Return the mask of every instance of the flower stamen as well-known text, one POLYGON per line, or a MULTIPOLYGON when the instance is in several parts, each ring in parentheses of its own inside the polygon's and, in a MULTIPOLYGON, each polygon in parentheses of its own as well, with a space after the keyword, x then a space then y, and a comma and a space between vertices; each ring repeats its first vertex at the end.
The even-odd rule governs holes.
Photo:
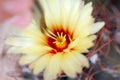
POLYGON ((63 48, 66 47, 67 44, 66 39, 66 33, 64 36, 63 33, 61 33, 57 32, 57 37, 53 43, 59 48, 63 48))
POLYGON ((55 40, 56 40, 56 38, 57 36, 51 31, 47 29, 45 35, 55 40))

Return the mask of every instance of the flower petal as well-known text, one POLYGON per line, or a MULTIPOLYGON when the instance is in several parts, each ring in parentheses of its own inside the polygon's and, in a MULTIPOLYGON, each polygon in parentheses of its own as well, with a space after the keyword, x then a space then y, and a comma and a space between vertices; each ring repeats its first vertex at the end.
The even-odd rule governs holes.
POLYGON ((16 37, 12 38, 14 37, 10 38, 5 42, 8 44, 13 46, 15 47, 11 47, 8 51, 8 53, 19 53, 32 54, 41 54, 46 53, 52 49, 52 48, 46 45, 44 45, 34 41, 35 40, 30 40, 33 38, 28 38, 16 37))
MULTIPOLYGON (((43 8, 45 16, 45 21, 47 26, 51 31, 53 28, 58 29, 64 28, 66 30, 71 23, 71 21, 74 25, 76 22, 73 23, 73 21, 77 21, 77 18, 79 15, 78 11, 79 13, 80 9, 79 11, 80 7, 84 6, 83 5, 83 1, 81 0, 39 0, 39 1, 41 4, 43 8)), ((73 26, 71 25, 70 27, 72 28, 73 26)))
POLYGON ((56 7, 59 8, 59 0, 39 0, 40 3, 42 7, 44 12, 45 22, 47 26, 49 29, 52 30, 54 25, 56 25, 56 21, 58 21, 59 19, 57 20, 58 17, 58 13, 57 12, 59 12, 60 9, 56 9, 56 7), (53 11, 54 9, 57 10, 57 12, 56 11, 53 11), (57 14, 54 14, 56 12, 57 14), (56 20, 55 17, 56 17, 56 20), (51 10, 51 9, 53 9, 51 10), (55 1, 55 2, 54 2, 55 1), (53 7, 54 6, 54 7, 53 7), (53 11, 53 12, 52 11, 53 11), (54 16, 55 15, 55 16, 54 16), (57 15, 57 16, 56 15, 57 15))
POLYGON ((31 64, 30 65, 29 67, 33 69, 33 73, 36 75, 37 75, 41 72, 43 71, 43 68, 44 70, 47 66, 51 56, 51 54, 47 54, 43 56, 31 64))
POLYGON ((62 58, 61 67, 64 73, 68 76, 72 78, 75 78, 76 76, 77 71, 79 73, 83 72, 82 71, 82 69, 81 64, 78 59, 74 54, 75 53, 70 52, 69 53, 65 53, 62 58))
POLYGON ((80 20, 86 19, 88 16, 92 15, 92 10, 93 10, 92 6, 92 2, 90 2, 86 4, 83 8, 80 14, 80 18, 79 16, 80 20))
POLYGON ((86 57, 83 55, 77 52, 73 52, 75 51, 64 54, 63 58, 62 59, 61 67, 63 71, 64 71, 66 75, 72 78, 74 78, 76 75, 76 73, 81 73, 82 72, 82 68, 85 67, 89 67, 89 63, 86 57))
POLYGON ((56 53, 58 54, 54 54, 51 58, 49 63, 44 73, 44 79, 47 80, 51 80, 56 79, 57 75, 58 74, 59 74, 61 70, 60 66, 61 60, 63 54, 61 53, 56 53))
POLYGON ((30 46, 34 44, 34 41, 29 38, 17 37, 12 37, 8 39, 7 38, 6 43, 13 46, 20 46, 18 47, 22 46, 26 47, 30 46), (24 45, 23 46, 23 44, 24 44, 24 45))
POLYGON ((19 62, 20 64, 21 65, 25 65, 31 63, 39 57, 38 55, 25 55, 21 57, 19 62))
POLYGON ((105 23, 106 22, 98 22, 94 24, 90 32, 90 35, 94 34, 100 30, 100 29, 104 27, 105 23))
POLYGON ((87 57, 86 57, 82 54, 78 53, 74 53, 75 56, 78 60, 78 62, 79 60, 82 66, 83 67, 87 67, 88 68, 89 67, 89 63, 87 57))
POLYGON ((94 22, 94 18, 92 16, 92 12, 93 8, 92 7, 92 3, 91 2, 87 4, 81 9, 81 10, 78 21, 75 27, 75 31, 74 36, 75 38, 79 36, 82 37, 88 36, 90 32, 92 25, 94 22))
POLYGON ((46 36, 40 31, 40 27, 35 21, 34 19, 31 24, 26 28, 23 30, 21 36, 24 36, 35 40, 40 42, 45 43, 46 39, 46 36))
MULTIPOLYGON (((67 27, 70 32, 71 32, 72 34, 75 29, 75 27, 79 19, 80 13, 81 11, 80 8, 81 10, 84 6, 84 1, 78 0, 72 0, 72 6, 70 14, 69 19, 68 21, 70 22, 66 24, 69 24, 67 27), (68 28, 68 26, 69 26, 69 27, 68 28)), ((64 27, 63 26, 63 28, 64 28, 64 27)))
POLYGON ((68 26, 69 18, 71 12, 72 6, 72 1, 74 0, 62 0, 61 6, 62 4, 61 13, 61 17, 62 23, 62 27, 66 30, 68 26))
POLYGON ((72 41, 68 47, 65 51, 69 51, 69 50, 73 49, 78 52, 83 53, 88 51, 88 49, 94 45, 93 42, 94 39, 95 41, 96 36, 94 35, 91 36, 82 38, 77 38, 76 40, 72 41))
POLYGON ((54 20, 53 26, 54 25, 55 25, 59 27, 61 22, 61 18, 60 20, 61 16, 60 18, 61 14, 60 16, 61 11, 60 7, 61 9, 61 3, 60 5, 61 1, 62 0, 47 0, 49 9, 50 9, 51 13, 53 16, 52 16, 54 20))
POLYGON ((25 46, 21 47, 11 47, 8 51, 8 53, 18 54, 16 53, 20 54, 18 53, 27 54, 41 54, 39 55, 47 53, 51 50, 53 49, 47 46, 45 46, 33 45, 34 46, 24 47, 25 46))

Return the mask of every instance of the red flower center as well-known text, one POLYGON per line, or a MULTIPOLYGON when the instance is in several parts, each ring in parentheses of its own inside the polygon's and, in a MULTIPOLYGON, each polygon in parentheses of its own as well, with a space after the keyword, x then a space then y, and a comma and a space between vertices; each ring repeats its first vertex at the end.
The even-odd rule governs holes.
POLYGON ((61 52, 68 47, 69 44, 72 38, 72 37, 68 31, 60 30, 54 30, 53 34, 49 35, 52 37, 48 37, 48 45, 53 48, 53 50, 49 52, 55 54, 57 52, 61 52))

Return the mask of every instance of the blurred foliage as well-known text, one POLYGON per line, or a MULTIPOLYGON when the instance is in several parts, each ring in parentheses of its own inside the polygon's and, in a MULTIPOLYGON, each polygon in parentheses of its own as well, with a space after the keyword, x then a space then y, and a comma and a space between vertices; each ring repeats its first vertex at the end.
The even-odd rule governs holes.
POLYGON ((31 80, 35 80, 35 79, 34 75, 33 75, 29 73, 24 73, 24 76, 22 76, 26 79, 31 80))

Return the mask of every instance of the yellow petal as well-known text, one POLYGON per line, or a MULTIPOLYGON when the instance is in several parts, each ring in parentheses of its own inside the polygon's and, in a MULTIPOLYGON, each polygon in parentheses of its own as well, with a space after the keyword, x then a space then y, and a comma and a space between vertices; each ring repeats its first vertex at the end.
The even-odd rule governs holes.
POLYGON ((27 28, 23 29, 23 31, 22 31, 20 35, 20 33, 16 36, 8 38, 6 41, 7 44, 18 47, 18 46, 21 47, 26 47, 31 46, 35 44, 40 44, 44 45, 42 44, 46 45, 47 41, 45 40, 47 40, 45 35, 42 34, 37 27, 33 21, 27 28))
POLYGON ((83 68, 82 64, 79 59, 80 57, 79 58, 77 54, 76 56, 77 53, 73 51, 72 51, 68 53, 66 53, 68 60, 69 61, 72 66, 73 64, 73 66, 75 69, 77 73, 81 73, 82 71, 82 66, 83 68))
POLYGON ((94 18, 92 16, 92 11, 93 7, 92 9, 92 3, 91 2, 87 4, 81 9, 81 10, 79 18, 75 27, 74 39, 75 38, 79 36, 82 37, 88 36, 90 32, 91 28, 92 27, 94 22, 94 18))
POLYGON ((94 24, 90 32, 90 36, 92 34, 94 34, 100 30, 100 29, 104 27, 105 23, 106 22, 98 22, 94 24))
POLYGON ((51 54, 47 54, 41 57, 37 60, 31 64, 30 63, 30 68, 33 69, 33 73, 36 75, 37 75, 44 70, 47 66, 51 56, 51 54))
POLYGON ((80 38, 88 36, 90 33, 90 31, 93 25, 94 21, 95 20, 91 17, 93 16, 89 16, 87 17, 83 20, 82 20, 79 22, 78 23, 75 28, 75 30, 73 36, 74 39, 78 37, 82 37, 80 38))
POLYGON ((68 26, 69 18, 72 8, 72 0, 61 0, 62 2, 61 7, 62 5, 61 12, 62 10, 61 14, 62 26, 65 30, 66 30, 69 25, 68 26))
POLYGON ((81 64, 83 68, 84 67, 88 67, 87 68, 89 67, 89 62, 87 58, 88 57, 86 57, 82 54, 78 53, 74 53, 75 56, 81 64))
MULTIPOLYGON (((49 9, 50 9, 51 13, 51 15, 54 15, 50 18, 52 19, 53 17, 54 24, 53 22, 54 25, 59 27, 61 23, 61 16, 60 18, 61 14, 60 15, 61 11, 61 3, 60 5, 61 1, 62 0, 47 0, 49 9)), ((54 28, 55 28, 55 27, 54 26, 54 28)))
POLYGON ((14 52, 18 49, 20 48, 18 47, 10 47, 7 52, 7 53, 18 54, 20 53, 14 52))
MULTIPOLYGON (((16 45, 17 46, 11 47, 8 51, 8 53, 12 53, 19 54, 19 53, 26 54, 36 54, 40 55, 46 53, 48 53, 52 48, 51 47, 38 44, 33 44, 30 46, 24 46, 23 43, 20 47, 16 45)), ((27 43, 29 42, 24 42, 27 43)), ((29 43, 30 45, 30 42, 29 43)))
POLYGON ((25 55, 21 57, 19 62, 20 64, 21 65, 25 65, 30 63, 38 58, 38 56, 26 55, 25 55))
POLYGON ((63 54, 61 53, 56 53, 58 54, 54 54, 51 58, 49 63, 46 69, 45 68, 44 76, 44 80, 53 80, 57 78, 57 74, 59 74, 61 70, 60 66, 61 60, 63 54))
POLYGON ((66 75, 72 78, 75 78, 76 77, 76 73, 81 73, 82 72, 82 68, 85 67, 89 68, 87 67, 89 67, 89 63, 87 58, 83 55, 79 53, 77 53, 73 51, 74 52, 70 52, 65 54, 64 55, 62 59, 61 67, 63 71, 64 71, 66 75))
POLYGON ((74 49, 78 52, 82 53, 85 52, 94 45, 93 40, 97 37, 95 35, 91 36, 82 38, 78 38, 70 43, 70 44, 66 50, 67 51, 71 50, 69 49, 74 49))
POLYGON ((80 11, 79 8, 80 10, 80 6, 84 6, 81 4, 83 3, 82 0, 75 0, 77 1, 73 0, 39 0, 39 1, 41 4, 43 8, 45 16, 45 20, 47 27, 51 30, 53 30, 53 28, 57 29, 64 28, 66 30, 71 23, 71 22, 68 21, 72 20, 70 21, 75 21, 77 20, 73 20, 79 16, 76 16, 76 14, 79 15, 79 13, 76 13, 80 11))
MULTIPOLYGON (((25 65, 31 63, 45 55, 49 53, 28 53, 24 55, 20 58, 19 64, 20 63, 21 65, 25 65)), ((31 50, 30 49, 30 51, 31 51, 31 50)))
POLYGON ((69 18, 68 22, 69 20, 68 26, 67 26, 69 31, 72 33, 73 33, 76 28, 75 27, 79 19, 80 14, 81 10, 84 6, 84 1, 78 0, 72 0, 72 7, 69 18))
POLYGON ((36 24, 37 23, 33 20, 29 26, 24 29, 21 33, 22 37, 21 35, 22 38, 23 36, 29 38, 30 38, 36 42, 43 43, 47 42, 46 41, 46 37, 40 30, 40 26, 36 24))
POLYGON ((77 71, 75 70, 77 70, 79 66, 73 65, 74 64, 77 62, 73 59, 75 59, 73 55, 71 54, 73 53, 65 53, 62 58, 61 67, 64 73, 68 76, 72 78, 75 78, 76 76, 77 71))
POLYGON ((30 38, 17 37, 10 37, 12 38, 8 38, 6 41, 6 43, 13 46, 22 47, 26 47, 30 46, 34 44, 34 41, 30 38), (24 45, 23 46, 23 44, 24 44, 24 45))
MULTIPOLYGON (((50 30, 53 30, 53 28, 56 24, 55 21, 56 23, 55 19, 56 20, 53 13, 51 10, 51 7, 53 11, 53 8, 55 8, 50 6, 54 5, 53 6, 57 5, 59 8, 59 3, 57 2, 56 4, 51 0, 39 0, 40 3, 43 9, 44 13, 45 22, 47 26, 50 30), (50 1, 51 1, 51 2, 50 3, 50 1)), ((57 1, 58 1, 59 0, 55 0, 57 1)), ((55 15, 57 15, 56 13, 55 15)), ((58 8, 58 10, 59 10, 59 9, 58 8)), ((54 10, 54 12, 55 12, 55 11, 54 10)), ((57 16, 57 18, 58 18, 58 17, 57 16)), ((58 20, 57 19, 57 21, 58 21, 58 20)))
POLYGON ((22 48, 22 47, 15 50, 14 52, 20 53, 31 54, 42 54, 47 53, 53 48, 51 48, 48 46, 42 46, 36 45, 34 46, 34 45, 26 48, 22 48))
POLYGON ((93 10, 92 6, 92 2, 90 2, 86 4, 83 8, 80 14, 80 17, 79 18, 83 20, 85 18, 91 15, 92 15, 92 10, 93 10))

